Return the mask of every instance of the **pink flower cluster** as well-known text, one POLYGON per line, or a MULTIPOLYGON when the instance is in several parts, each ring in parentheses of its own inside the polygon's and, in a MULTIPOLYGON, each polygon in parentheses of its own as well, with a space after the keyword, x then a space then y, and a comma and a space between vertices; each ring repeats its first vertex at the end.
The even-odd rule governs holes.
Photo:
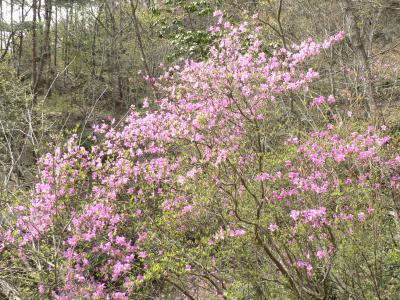
POLYGON ((228 226, 229 227, 225 230, 221 227, 220 226, 219 231, 214 234, 213 238, 211 238, 208 242, 209 245, 213 245, 218 241, 223 240, 227 237, 231 237, 229 238, 236 237, 240 237, 246 234, 246 231, 243 229, 232 229, 228 226))

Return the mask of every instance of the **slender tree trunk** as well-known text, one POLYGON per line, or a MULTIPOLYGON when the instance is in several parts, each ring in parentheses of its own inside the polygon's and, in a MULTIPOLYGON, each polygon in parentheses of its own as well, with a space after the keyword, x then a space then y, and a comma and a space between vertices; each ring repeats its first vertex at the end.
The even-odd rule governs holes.
POLYGON ((99 21, 101 14, 102 14, 104 5, 100 5, 100 6, 97 13, 97 17, 95 17, 94 24, 94 31, 92 35, 93 36, 92 41, 91 56, 92 54, 91 70, 91 74, 93 78, 96 77, 96 59, 98 59, 96 56, 97 40, 97 36, 99 36, 99 21))
MULTIPOLYGON (((22 59, 23 43, 23 31, 21 28, 19 35, 19 40, 18 57, 17 76, 20 76, 22 59)), ((20 20, 23 25, 25 21, 25 14, 24 10, 25 6, 25 0, 22 0, 21 7, 21 18, 20 20)))
POLYGON ((350 36, 351 45, 356 55, 361 68, 363 91, 366 98, 365 105, 366 113, 369 117, 371 115, 376 116, 377 108, 374 95, 375 90, 370 64, 363 41, 361 37, 360 30, 357 24, 357 19, 353 8, 353 4, 352 0, 342 0, 343 8, 346 22, 347 30, 350 36))
POLYGON ((102 5, 99 9, 98 16, 94 21, 95 22, 94 27, 94 29, 92 37, 92 41, 91 54, 92 58, 91 65, 91 74, 92 78, 94 78, 96 74, 96 40, 98 32, 98 28, 99 26, 97 20, 98 17, 99 19, 102 9, 102 5))
POLYGON ((144 47, 140 33, 139 22, 136 15, 136 11, 138 6, 138 2, 134 3, 134 0, 130 0, 130 2, 132 18, 135 30, 135 34, 138 42, 139 49, 141 54, 143 65, 146 71, 148 76, 150 76, 150 71, 146 57, 144 50, 144 47))
MULTIPOLYGON (((131 17, 133 21, 135 34, 136 36, 140 52, 143 64, 143 65, 148 76, 152 76, 152 74, 150 71, 149 65, 145 54, 144 47, 140 31, 139 21, 136 15, 136 11, 138 7, 138 0, 136 0, 136 3, 134 3, 134 0, 128 0, 130 1, 131 11, 131 17)), ((153 89, 153 94, 154 98, 158 98, 158 93, 154 85, 151 85, 152 91, 153 89)))
POLYGON ((41 22, 41 15, 40 13, 42 4, 41 6, 41 0, 36 0, 37 2, 37 9, 38 13, 37 17, 39 22, 41 22))
POLYGON ((47 64, 49 69, 50 69, 51 63, 51 53, 50 32, 51 28, 52 10, 52 0, 46 0, 45 3, 45 39, 44 41, 45 45, 44 50, 45 48, 44 64, 47 64))
POLYGON ((121 98, 123 97, 122 92, 120 70, 120 62, 121 50, 119 46, 120 33, 118 29, 117 18, 116 14, 118 13, 116 5, 113 1, 109 3, 106 3, 105 8, 107 13, 110 26, 110 33, 111 31, 110 41, 114 48, 110 50, 108 54, 110 67, 110 71, 112 75, 113 89, 113 108, 114 112, 120 110, 122 107, 122 103, 121 98))
MULTIPOLYGON (((43 71, 47 63, 50 66, 51 59, 50 54, 50 36, 51 14, 51 0, 45 0, 45 25, 44 38, 43 45, 40 57, 40 61, 39 70, 37 76, 36 85, 39 85, 43 76, 43 71)), ((37 86, 36 89, 37 91, 37 86)))
POLYGON ((15 45, 14 22, 14 17, 13 19, 14 11, 14 1, 12 0, 10 0, 10 15, 11 31, 12 35, 11 39, 12 48, 11 46, 13 57, 14 58, 15 49, 15 45))
POLYGON ((121 102, 124 103, 124 92, 123 77, 121 73, 121 62, 123 54, 123 42, 122 31, 123 31, 122 27, 123 13, 122 4, 122 0, 119 4, 119 29, 118 27, 119 35, 119 41, 118 46, 119 44, 118 55, 118 79, 119 97, 121 102))
POLYGON ((59 7, 55 6, 55 17, 54 34, 54 68, 55 74, 57 71, 57 52, 58 34, 58 8, 59 7))
MULTIPOLYGON (((67 8, 66 15, 65 25, 64 30, 64 35, 63 39, 64 45, 63 51, 64 53, 64 63, 65 75, 69 74, 68 73, 68 68, 67 68, 69 61, 68 63, 69 57, 69 28, 70 28, 69 24, 71 16, 71 12, 72 8, 67 8)), ((65 87, 66 81, 66 76, 63 76, 64 87, 65 87)))
POLYGON ((31 27, 32 33, 32 78, 33 98, 34 102, 36 102, 37 98, 37 34, 36 29, 37 10, 37 0, 33 0, 32 3, 32 29, 31 27))
MULTIPOLYGON (((0 30, 0 50, 3 50, 4 38, 4 34, 3 30, 0 30)), ((3 23, 3 2, 4 1, 0 0, 0 23, 3 23)))
MULTIPOLYGON (((79 26, 78 11, 79 7, 77 3, 76 5, 73 6, 72 14, 73 12, 73 19, 72 18, 70 19, 74 21, 71 23, 75 25, 74 26, 73 37, 75 37, 79 34, 80 34, 79 26)), ((78 54, 79 52, 80 43, 74 42, 77 40, 74 40, 73 45, 73 56, 75 56, 77 52, 78 54)))

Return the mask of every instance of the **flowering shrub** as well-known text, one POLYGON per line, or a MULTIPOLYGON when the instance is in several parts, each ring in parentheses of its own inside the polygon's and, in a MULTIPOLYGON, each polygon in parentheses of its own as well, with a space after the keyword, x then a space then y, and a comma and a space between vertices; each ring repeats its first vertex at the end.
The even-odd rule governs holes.
POLYGON ((79 136, 73 135, 66 144, 41 158, 41 182, 36 185, 30 205, 13 208, 16 220, 13 235, 8 230, 1 233, 5 237, 0 249, 6 251, 8 245, 17 245, 21 259, 39 271, 39 293, 58 299, 133 299, 179 293, 189 299, 265 297, 269 295, 321 299, 346 295, 357 299, 366 295, 382 298, 395 277, 389 280, 390 258, 390 242, 377 236, 377 225, 388 232, 395 230, 394 223, 385 213, 398 189, 398 157, 390 155, 389 139, 381 129, 355 125, 337 114, 324 129, 300 133, 284 125, 289 103, 287 99, 300 92, 307 96, 297 104, 305 109, 332 110, 336 102, 333 96, 311 96, 310 83, 318 77, 318 72, 304 67, 306 62, 343 39, 343 31, 320 43, 310 39, 289 49, 278 49, 271 58, 265 55, 259 36, 260 29, 247 24, 234 27, 217 12, 218 23, 210 30, 223 33, 223 37, 211 51, 210 58, 202 62, 189 61, 182 67, 176 66, 167 70, 155 83, 161 94, 155 111, 149 110, 141 113, 133 109, 123 125, 105 122, 94 127, 90 150, 81 146, 79 136), (356 261, 365 274, 361 279, 345 268, 356 261), (367 242, 360 259, 356 250, 363 242, 367 242), (380 262, 379 270, 372 266, 372 261, 380 262))

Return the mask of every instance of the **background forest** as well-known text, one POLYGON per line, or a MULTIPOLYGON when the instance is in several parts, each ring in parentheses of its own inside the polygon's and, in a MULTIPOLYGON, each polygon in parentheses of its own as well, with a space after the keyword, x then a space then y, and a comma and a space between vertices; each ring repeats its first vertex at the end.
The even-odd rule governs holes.
POLYGON ((0 299, 400 299, 400 120, 400 1, 396 0, 86 0, 0 0, 0 299))

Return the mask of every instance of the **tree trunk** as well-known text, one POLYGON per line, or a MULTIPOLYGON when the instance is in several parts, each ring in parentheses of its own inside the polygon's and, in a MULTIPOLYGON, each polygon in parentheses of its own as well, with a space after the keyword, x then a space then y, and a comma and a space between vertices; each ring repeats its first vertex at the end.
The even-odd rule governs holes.
POLYGON ((375 91, 372 75, 370 64, 363 41, 361 37, 360 30, 357 24, 357 19, 354 13, 353 5, 352 0, 342 0, 343 8, 347 27, 347 31, 350 36, 351 45, 356 55, 361 68, 363 91, 366 98, 365 105, 366 113, 369 117, 371 114, 376 117, 377 108, 374 95, 375 91))
POLYGON ((14 57, 15 50, 15 46, 14 29, 14 17, 13 19, 14 11, 14 1, 12 0, 10 0, 10 14, 11 30, 12 38, 11 36, 12 41, 11 39, 12 48, 11 46, 13 57, 14 57))
POLYGON ((112 74, 113 94, 113 108, 114 112, 120 111, 122 107, 122 103, 123 93, 122 93, 120 65, 121 51, 119 41, 121 32, 119 32, 117 25, 117 8, 115 3, 111 2, 112 3, 106 3, 105 8, 108 13, 112 36, 110 36, 110 40, 113 46, 113 47, 109 53, 110 73, 112 74))
MULTIPOLYGON (((20 76, 22 59, 23 41, 23 31, 21 28, 19 35, 19 40, 18 57, 17 76, 20 76)), ((22 0, 21 9, 21 23, 24 24, 25 18, 25 14, 24 10, 25 6, 25 0, 22 0)))
MULTIPOLYGON (((95 78, 96 72, 96 39, 98 32, 98 25, 97 18, 93 21, 95 22, 94 27, 94 29, 92 38, 91 57, 92 55, 91 68, 91 74, 92 78, 95 78)), ((102 9, 102 5, 99 9, 98 16, 99 19, 102 9)))
POLYGON ((57 71, 57 52, 58 34, 58 9, 56 5, 55 7, 55 17, 54 34, 54 68, 55 74, 57 71))
POLYGON ((32 5, 32 29, 31 27, 32 33, 32 79, 33 99, 35 103, 37 100, 37 34, 36 30, 37 6, 37 0, 33 0, 32 5))
MULTIPOLYGON (((1 52, 3 49, 3 45, 4 41, 3 37, 4 35, 3 30, 0 30, 0 48, 1 52)), ((0 23, 4 22, 3 21, 3 2, 4 1, 0 0, 0 23)))
POLYGON ((64 55, 63 61, 64 60, 64 74, 63 78, 64 88, 66 84, 66 78, 68 73, 68 69, 67 67, 69 63, 68 61, 69 59, 69 24, 72 12, 72 7, 66 9, 66 19, 64 23, 64 34, 63 41, 64 45, 63 49, 64 55))
MULTIPOLYGON (((131 13, 131 17, 134 25, 134 29, 138 44, 143 64, 143 65, 148 76, 152 76, 152 74, 150 71, 149 64, 148 64, 144 49, 144 45, 142 39, 142 37, 140 31, 139 21, 136 15, 136 13, 138 6, 138 0, 136 0, 136 3, 134 3, 134 0, 130 0, 131 13)), ((154 85, 150 85, 153 91, 153 95, 156 100, 159 96, 157 91, 154 86, 154 85)))
POLYGON ((45 0, 45 28, 43 45, 40 57, 40 61, 39 70, 37 76, 36 85, 35 90, 37 91, 38 90, 38 86, 40 83, 43 76, 43 71, 45 67, 46 63, 49 67, 50 65, 51 60, 50 53, 50 37, 51 15, 51 0, 45 0))
POLYGON ((144 51, 144 47, 140 33, 139 22, 136 15, 136 11, 138 6, 137 0, 135 4, 134 5, 134 0, 130 0, 130 2, 132 18, 135 30, 135 34, 138 42, 139 49, 141 54, 143 65, 148 76, 150 76, 150 70, 147 61, 146 56, 144 51))

